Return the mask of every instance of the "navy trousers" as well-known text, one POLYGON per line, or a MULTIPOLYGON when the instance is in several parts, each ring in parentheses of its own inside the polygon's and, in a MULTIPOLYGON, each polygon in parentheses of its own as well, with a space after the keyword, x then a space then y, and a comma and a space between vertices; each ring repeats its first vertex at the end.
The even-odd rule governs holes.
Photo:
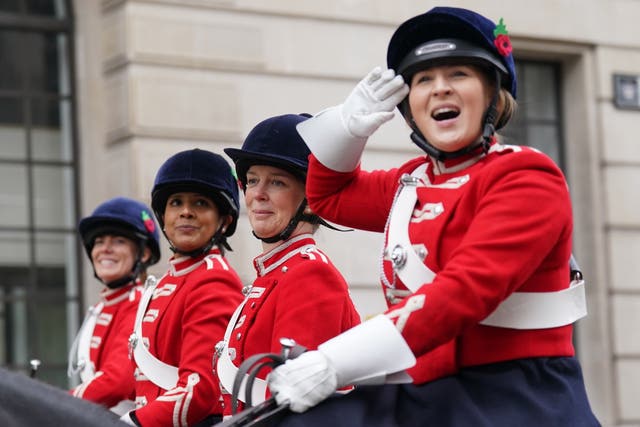
POLYGON ((358 387, 346 395, 332 397, 303 414, 290 413, 274 425, 281 427, 414 427, 423 426, 446 427, 596 427, 600 426, 589 405, 579 364, 574 357, 524 359, 464 369, 456 375, 420 385, 391 385, 358 387))

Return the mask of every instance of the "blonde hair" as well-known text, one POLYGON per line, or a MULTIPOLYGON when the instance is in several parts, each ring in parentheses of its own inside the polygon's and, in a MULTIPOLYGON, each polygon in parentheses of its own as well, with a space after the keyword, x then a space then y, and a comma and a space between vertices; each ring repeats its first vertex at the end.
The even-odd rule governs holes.
POLYGON ((496 130, 503 128, 511 119, 514 115, 516 111, 517 107, 517 101, 513 97, 509 91, 504 88, 500 88, 498 96, 497 109, 497 116, 496 120, 494 124, 496 130))

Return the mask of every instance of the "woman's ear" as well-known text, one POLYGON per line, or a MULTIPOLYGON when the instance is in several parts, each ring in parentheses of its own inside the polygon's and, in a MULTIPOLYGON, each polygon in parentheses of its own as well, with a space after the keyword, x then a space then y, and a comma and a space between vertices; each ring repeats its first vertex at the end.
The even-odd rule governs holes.
POLYGON ((142 257, 141 261, 146 264, 151 258, 152 252, 151 254, 151 249, 147 246, 145 246, 142 257))
POLYGON ((230 215, 225 215, 221 220, 222 223, 221 232, 224 234, 229 226, 232 222, 233 221, 233 217, 230 215))

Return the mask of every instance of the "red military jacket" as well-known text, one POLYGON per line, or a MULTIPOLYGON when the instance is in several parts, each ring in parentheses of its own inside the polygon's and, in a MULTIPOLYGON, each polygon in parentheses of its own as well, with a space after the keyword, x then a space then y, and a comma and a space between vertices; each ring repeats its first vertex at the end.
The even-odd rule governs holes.
POLYGON ((143 427, 194 425, 212 414, 222 415, 222 405, 219 383, 213 372, 212 362, 216 343, 222 339, 227 324, 235 308, 242 300, 242 285, 238 276, 215 247, 206 256, 194 257, 174 256, 170 261, 169 271, 161 278, 145 313, 142 324, 142 341, 148 341, 150 353, 163 362, 178 368, 179 379, 176 387, 170 390, 163 389, 151 382, 143 375, 143 367, 136 368, 136 417, 143 427))
MULTIPOLYGON (((494 141, 488 154, 476 153, 455 161, 436 162, 428 157, 419 157, 393 170, 366 172, 359 169, 349 173, 340 173, 328 169, 311 156, 307 184, 308 200, 313 210, 328 220, 351 227, 373 231, 384 231, 401 175, 412 172, 427 161, 428 166, 417 187, 417 200, 408 228, 410 243, 422 252, 426 266, 436 274, 433 282, 422 285, 415 294, 394 305, 390 304, 386 314, 391 317, 418 359, 418 363, 409 372, 418 384, 456 373, 460 368, 521 358, 545 356, 572 356, 572 325, 542 330, 519 330, 479 325, 513 291, 542 292, 568 288, 573 224, 570 197, 562 172, 547 156, 531 148, 499 145, 494 141)), ((384 287, 406 288, 393 274, 387 258, 381 276, 384 287)))
MULTIPOLYGON (((246 358, 259 353, 281 353, 280 337, 291 338, 308 349, 316 349, 319 344, 360 323, 360 317, 351 300, 347 284, 342 276, 325 254, 316 247, 313 237, 309 234, 302 234, 291 238, 275 248, 255 258, 254 263, 257 275, 242 311, 234 328, 228 344, 231 355, 236 355, 232 362, 238 367, 246 358)), ((265 379, 268 371, 260 371, 259 378, 265 379)), ((230 414, 230 404, 225 404, 225 414, 230 414)))
POLYGON ((133 375, 134 371, 128 357, 128 341, 133 325, 142 287, 136 282, 114 289, 104 288, 100 294, 103 307, 97 318, 91 339, 89 358, 94 367, 95 375, 90 379, 78 385, 69 392, 74 395, 111 408, 123 400, 133 400, 135 381, 133 375))

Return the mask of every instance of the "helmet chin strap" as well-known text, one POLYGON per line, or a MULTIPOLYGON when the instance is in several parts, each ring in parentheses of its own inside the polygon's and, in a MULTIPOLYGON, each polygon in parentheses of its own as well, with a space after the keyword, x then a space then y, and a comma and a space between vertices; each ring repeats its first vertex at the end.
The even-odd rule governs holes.
POLYGON ((445 152, 435 147, 429 143, 418 128, 412 117, 410 120, 410 126, 413 131, 410 136, 411 140, 431 157, 438 161, 443 161, 458 158, 476 150, 478 147, 482 147, 483 151, 488 152, 495 130, 494 124, 497 116, 497 104, 501 81, 500 74, 496 68, 494 72, 495 84, 495 90, 491 101, 483 117, 483 132, 480 140, 461 149, 451 152, 445 152))
POLYGON ((218 229, 207 243, 203 246, 194 250, 190 251, 183 251, 177 248, 170 239, 166 238, 169 242, 171 251, 177 254, 190 257, 197 257, 207 253, 215 246, 219 246, 222 252, 225 249, 232 250, 224 238, 223 231, 225 224, 221 223, 218 229))
POLYGON ((113 281, 107 283, 103 282, 109 289, 116 289, 121 287, 136 280, 136 278, 139 276, 138 275, 133 273, 134 272, 131 273, 113 281))
POLYGON ((273 243, 289 239, 300 221, 312 224, 317 224, 322 225, 333 230, 344 232, 345 231, 353 231, 349 229, 344 230, 333 226, 325 221, 317 215, 304 213, 308 203, 306 198, 304 198, 296 212, 285 228, 279 234, 269 237, 261 237, 256 235, 255 231, 252 231, 254 237, 266 243, 273 243))
POLYGON ((100 279, 97 275, 94 268, 94 276, 99 279, 102 283, 110 289, 116 289, 135 281, 139 276, 144 266, 142 259, 144 252, 145 243, 141 242, 138 246, 138 252, 132 269, 130 273, 118 279, 109 282, 105 282, 100 279))
POLYGON ((268 237, 261 237, 256 234, 255 231, 252 231, 253 235, 258 239, 266 243, 275 243, 275 242, 287 240, 291 235, 297 226, 299 222, 303 219, 305 209, 307 205, 307 201, 305 197, 296 211, 296 212, 287 225, 281 232, 275 235, 268 237))

